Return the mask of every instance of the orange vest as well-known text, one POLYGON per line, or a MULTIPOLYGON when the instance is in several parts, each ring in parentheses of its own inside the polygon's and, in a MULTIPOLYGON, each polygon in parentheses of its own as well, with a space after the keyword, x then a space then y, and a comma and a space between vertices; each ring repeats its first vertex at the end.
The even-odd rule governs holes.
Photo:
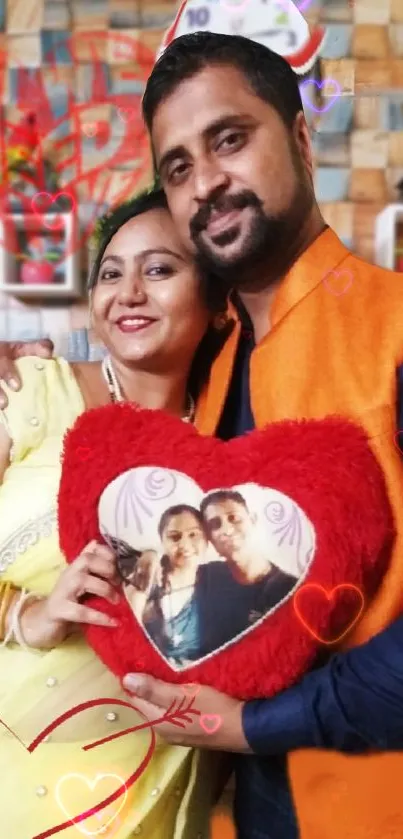
MULTIPOLYGON (((250 364, 251 404, 256 426, 289 418, 322 418, 333 413, 356 420, 369 432, 371 444, 382 465, 396 519, 398 533, 389 569, 376 596, 343 647, 360 644, 384 628, 403 610, 403 470, 395 441, 397 388, 396 369, 403 361, 403 276, 368 264, 349 252, 330 229, 322 233, 293 266, 276 293, 270 310, 270 331, 253 351, 250 364)), ((403 839, 403 753, 351 756, 323 750, 303 750, 289 754, 289 771, 302 839, 403 839)), ((215 434, 231 377, 241 326, 238 321, 213 366, 208 384, 199 401, 195 423, 203 434, 215 434)))

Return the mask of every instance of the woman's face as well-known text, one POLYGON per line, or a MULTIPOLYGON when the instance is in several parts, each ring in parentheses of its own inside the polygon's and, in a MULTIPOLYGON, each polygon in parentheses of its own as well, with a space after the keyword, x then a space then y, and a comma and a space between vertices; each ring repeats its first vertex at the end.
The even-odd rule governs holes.
POLYGON ((197 518, 191 512, 187 511, 172 516, 166 524, 161 538, 163 547, 164 554, 168 556, 171 562, 174 567, 182 567, 190 563, 196 562, 200 562, 203 558, 207 548, 207 541, 203 530, 197 518))
POLYGON ((154 369, 157 362, 161 373, 177 365, 188 368, 198 345, 206 329, 209 317, 199 291, 199 279, 191 258, 183 248, 177 235, 169 211, 155 208, 125 223, 114 236, 105 251, 99 270, 97 282, 92 294, 92 314, 94 328, 112 355, 123 362, 129 362, 154 369))

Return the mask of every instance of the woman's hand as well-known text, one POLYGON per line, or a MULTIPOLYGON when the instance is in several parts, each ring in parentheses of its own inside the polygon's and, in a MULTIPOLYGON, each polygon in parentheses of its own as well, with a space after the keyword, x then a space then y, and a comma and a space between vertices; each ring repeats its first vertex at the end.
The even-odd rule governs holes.
POLYGON ((63 571, 52 592, 47 598, 28 604, 20 616, 20 624, 23 637, 28 646, 40 648, 52 648, 61 643, 74 628, 76 624, 95 624, 108 627, 117 626, 118 622, 104 614, 84 604, 81 600, 88 594, 100 596, 113 603, 117 602, 120 596, 114 586, 118 584, 115 556, 111 549, 94 541, 89 543, 76 560, 63 571))
POLYGON ((43 339, 38 341, 24 342, 0 342, 0 409, 6 408, 8 404, 7 394, 1 389, 1 379, 13 390, 18 391, 21 387, 22 383, 16 367, 14 361, 21 357, 30 355, 45 358, 51 358, 53 353, 53 342, 49 339, 43 339))

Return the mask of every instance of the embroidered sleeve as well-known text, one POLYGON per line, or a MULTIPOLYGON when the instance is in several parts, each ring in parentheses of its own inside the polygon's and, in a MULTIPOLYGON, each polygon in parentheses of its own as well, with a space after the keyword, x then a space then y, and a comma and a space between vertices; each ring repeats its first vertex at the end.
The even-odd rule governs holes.
POLYGON ((8 407, 0 411, 0 421, 4 426, 12 442, 10 460, 14 462, 23 459, 29 451, 39 446, 45 433, 47 404, 46 395, 46 364, 53 363, 34 357, 28 357, 17 360, 17 366, 22 382, 21 390, 17 392, 10 389, 6 384, 1 383, 8 397, 8 407))

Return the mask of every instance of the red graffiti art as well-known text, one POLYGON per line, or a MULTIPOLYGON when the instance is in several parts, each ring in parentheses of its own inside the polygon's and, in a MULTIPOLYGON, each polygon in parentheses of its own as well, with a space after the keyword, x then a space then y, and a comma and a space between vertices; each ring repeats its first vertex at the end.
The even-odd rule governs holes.
MULTIPOLYGON (((141 118, 141 99, 143 88, 155 61, 155 54, 134 37, 110 32, 73 32, 63 47, 69 58, 69 64, 57 62, 55 50, 44 56, 43 67, 36 69, 18 68, 16 97, 12 99, 18 116, 15 121, 3 119, 0 128, 0 157, 1 175, 0 192, 1 244, 11 253, 18 254, 20 248, 14 217, 17 211, 39 220, 56 240, 62 221, 57 213, 77 210, 73 214, 77 220, 70 231, 64 249, 63 258, 82 249, 92 235, 97 218, 111 207, 127 200, 141 188, 147 185, 147 174, 151 172, 148 138, 141 118), (35 175, 23 171, 10 176, 10 148, 30 158, 35 175), (49 150, 54 160, 54 171, 58 187, 53 191, 47 187, 46 166, 49 150), (58 90, 62 104, 61 114, 55 113, 54 104, 58 99, 58 90), (113 66, 106 64, 106 56, 116 62, 113 66)), ((4 56, 0 56, 0 95, 4 92, 7 70, 4 56)))

